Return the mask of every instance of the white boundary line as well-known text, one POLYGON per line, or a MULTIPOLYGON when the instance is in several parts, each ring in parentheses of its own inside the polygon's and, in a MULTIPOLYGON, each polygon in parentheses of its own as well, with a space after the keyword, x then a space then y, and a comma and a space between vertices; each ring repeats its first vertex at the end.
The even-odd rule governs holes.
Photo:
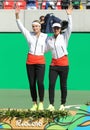
POLYGON ((77 109, 78 109, 83 105, 68 105, 64 107, 68 109, 73 107, 77 109))

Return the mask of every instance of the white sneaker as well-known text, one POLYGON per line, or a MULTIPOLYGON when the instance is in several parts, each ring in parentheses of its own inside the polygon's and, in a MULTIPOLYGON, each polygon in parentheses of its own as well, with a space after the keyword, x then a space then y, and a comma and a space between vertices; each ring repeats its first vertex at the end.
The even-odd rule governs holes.
POLYGON ((37 104, 34 104, 30 110, 33 111, 37 111, 37 104))
POLYGON ((51 103, 48 108, 47 109, 47 110, 52 111, 56 110, 55 109, 53 105, 51 103))
POLYGON ((43 103, 39 103, 38 108, 38 110, 43 111, 44 110, 43 103))
POLYGON ((61 105, 59 109, 59 110, 64 111, 65 110, 65 106, 63 105, 61 105))

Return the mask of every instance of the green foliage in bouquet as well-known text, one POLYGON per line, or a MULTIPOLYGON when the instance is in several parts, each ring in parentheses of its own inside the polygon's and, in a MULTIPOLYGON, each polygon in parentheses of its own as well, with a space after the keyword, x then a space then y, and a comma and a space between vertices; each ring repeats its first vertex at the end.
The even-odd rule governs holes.
POLYGON ((69 115, 71 114, 69 112, 65 110, 66 111, 61 111, 57 110, 53 111, 46 110, 42 111, 30 111, 28 108, 27 110, 21 109, 8 109, 6 110, 0 110, 0 121, 4 120, 5 118, 5 120, 9 119, 10 121, 14 118, 16 118, 16 120, 19 119, 25 120, 26 119, 33 121, 38 120, 41 118, 44 118, 45 123, 46 121, 49 122, 53 122, 55 118, 56 118, 60 119, 61 117, 65 118, 69 115))

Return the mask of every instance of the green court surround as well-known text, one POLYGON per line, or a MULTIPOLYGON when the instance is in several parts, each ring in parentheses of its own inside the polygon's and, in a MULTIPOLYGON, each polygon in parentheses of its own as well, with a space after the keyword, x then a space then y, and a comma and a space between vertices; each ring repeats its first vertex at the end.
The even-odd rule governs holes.
MULTIPOLYGON (((20 33, 0 33, 0 89, 29 89, 29 86, 26 71, 26 62, 28 50, 28 45, 26 40, 22 34, 20 33)), ((71 37, 70 37, 68 49, 69 55, 68 54, 69 58, 70 69, 68 79, 68 90, 90 90, 90 33, 72 33, 71 37)), ((51 61, 51 54, 49 51, 46 55, 45 53, 46 61, 46 66, 45 81, 44 81, 46 91, 48 88, 48 73, 49 65, 51 61)), ((59 81, 57 81, 56 88, 57 91, 59 88, 59 81)))

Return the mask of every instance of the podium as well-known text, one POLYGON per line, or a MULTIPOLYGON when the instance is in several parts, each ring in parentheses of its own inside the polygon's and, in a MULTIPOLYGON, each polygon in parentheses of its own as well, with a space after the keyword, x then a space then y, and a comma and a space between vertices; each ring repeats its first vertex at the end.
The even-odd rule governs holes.
POLYGON ((90 106, 84 105, 81 106, 81 107, 74 111, 71 110, 67 111, 59 112, 61 111, 49 112, 48 111, 42 112, 38 112, 34 113, 29 111, 25 112, 27 111, 10 110, 0 110, 0 129, 5 130, 36 130, 78 130, 76 129, 81 130, 83 127, 83 130, 89 130, 90 128, 90 106), (32 116, 28 115, 31 114, 32 116), (34 115, 35 114, 37 115, 34 115), (46 114, 48 115, 45 115, 46 114))

